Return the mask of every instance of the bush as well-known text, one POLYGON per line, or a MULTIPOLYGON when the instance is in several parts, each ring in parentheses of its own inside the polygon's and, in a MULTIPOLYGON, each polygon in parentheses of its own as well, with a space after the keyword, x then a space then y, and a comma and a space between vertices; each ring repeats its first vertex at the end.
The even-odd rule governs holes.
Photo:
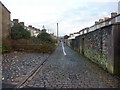
POLYGON ((24 29, 21 25, 17 24, 18 25, 14 25, 11 29, 11 38, 14 40, 21 39, 21 38, 25 39, 29 39, 30 37, 30 32, 24 29))
POLYGON ((49 53, 49 54, 53 52, 55 49, 55 45, 53 44, 49 44, 51 43, 47 44, 49 43, 42 43, 41 47, 40 48, 40 52, 45 53, 49 53))
POLYGON ((51 35, 45 32, 40 33, 38 36, 37 36, 39 40, 43 43, 54 43, 54 42, 51 36, 49 36, 51 35))
POLYGON ((19 39, 15 41, 17 42, 15 43, 19 44, 23 44, 27 45, 31 44, 35 44, 34 41, 33 41, 30 39, 19 39))
POLYGON ((18 39, 20 40, 16 40, 12 41, 15 43, 13 44, 12 42, 13 46, 12 44, 14 50, 20 51, 31 52, 45 53, 49 53, 49 54, 53 52, 55 49, 55 45, 54 44, 43 42, 45 43, 35 43, 31 40, 23 39, 18 39))
POLYGON ((22 27, 20 26, 15 26, 12 30, 11 36, 13 36, 12 39, 14 39, 12 42, 13 49, 18 51, 33 52, 45 53, 49 53, 49 54, 53 52, 55 49, 55 45, 53 40, 50 34, 46 33, 47 32, 42 32, 42 33, 37 36, 39 37, 32 37, 28 39, 27 40, 26 35, 28 36, 30 36, 25 33, 23 35, 22 27), (26 39, 23 39, 24 38, 26 39))
POLYGON ((30 41, 31 39, 34 43, 38 44, 42 43, 39 39, 39 38, 33 36, 33 37, 30 38, 30 41))
POLYGON ((12 47, 10 43, 8 42, 3 42, 2 45, 2 53, 6 53, 11 51, 12 49, 12 47))

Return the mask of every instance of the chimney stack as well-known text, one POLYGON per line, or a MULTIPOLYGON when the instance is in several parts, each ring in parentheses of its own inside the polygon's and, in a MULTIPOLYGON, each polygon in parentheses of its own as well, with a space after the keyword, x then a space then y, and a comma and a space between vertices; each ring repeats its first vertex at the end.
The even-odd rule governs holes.
POLYGON ((116 16, 117 14, 117 12, 112 12, 111 14, 111 18, 116 16))
POLYGON ((20 25, 24 27, 24 22, 20 22, 20 25))
POLYGON ((27 26, 30 27, 32 27, 32 25, 27 26))
POLYGON ((96 25, 100 22, 97 21, 95 21, 95 25, 96 25))
POLYGON ((13 19, 13 23, 16 24, 18 24, 19 20, 17 19, 13 19))
POLYGON ((102 22, 103 20, 104 19, 99 19, 99 22, 102 22))

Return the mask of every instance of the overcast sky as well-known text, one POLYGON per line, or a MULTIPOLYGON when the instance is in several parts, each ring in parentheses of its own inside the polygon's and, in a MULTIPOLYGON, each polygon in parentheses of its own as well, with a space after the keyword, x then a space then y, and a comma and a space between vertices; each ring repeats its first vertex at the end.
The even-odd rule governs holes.
POLYGON ((66 34, 68 35, 71 33, 77 32, 82 29, 86 27, 89 27, 93 25, 95 21, 99 20, 100 18, 109 17, 110 17, 111 12, 117 12, 118 10, 118 1, 120 0, 1 0, 4 5, 10 10, 11 14, 11 20, 15 19, 19 19, 20 22, 24 21, 26 26, 31 25, 37 28, 43 29, 42 28, 43 24, 47 30, 48 28, 49 32, 52 32, 56 34, 56 24, 59 23, 59 35, 63 35, 62 36, 66 34))

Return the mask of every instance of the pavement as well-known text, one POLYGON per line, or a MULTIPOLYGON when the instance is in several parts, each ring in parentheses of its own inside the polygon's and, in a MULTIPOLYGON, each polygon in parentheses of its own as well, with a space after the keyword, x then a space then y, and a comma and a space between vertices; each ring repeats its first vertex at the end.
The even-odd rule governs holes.
POLYGON ((61 42, 59 46, 55 51, 44 64, 43 66, 38 72, 31 80, 32 81, 27 82, 25 87, 24 88, 30 87, 37 88, 49 88, 47 89, 56 88, 56 89, 63 88, 120 88, 120 80, 113 75, 112 75, 106 71, 105 71, 96 64, 92 62, 88 59, 76 52, 64 44, 62 43, 61 42))
POLYGON ((14 53, 4 54, 2 56, 2 88, 14 88, 22 79, 23 81, 23 78, 27 76, 31 70, 33 70, 36 66, 44 61, 49 55, 47 54, 31 53, 19 52, 12 52, 14 53))

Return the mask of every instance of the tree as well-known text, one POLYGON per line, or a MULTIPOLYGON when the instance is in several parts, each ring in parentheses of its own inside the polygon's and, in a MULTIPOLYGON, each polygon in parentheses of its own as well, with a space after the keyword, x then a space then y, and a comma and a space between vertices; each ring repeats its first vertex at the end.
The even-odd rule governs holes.
POLYGON ((11 38, 15 40, 20 39, 29 39, 30 37, 30 32, 25 29, 19 24, 15 25, 11 28, 11 38))
POLYGON ((53 43, 54 42, 51 36, 49 36, 51 35, 45 32, 41 32, 43 33, 38 34, 38 36, 37 36, 41 42, 53 43))

